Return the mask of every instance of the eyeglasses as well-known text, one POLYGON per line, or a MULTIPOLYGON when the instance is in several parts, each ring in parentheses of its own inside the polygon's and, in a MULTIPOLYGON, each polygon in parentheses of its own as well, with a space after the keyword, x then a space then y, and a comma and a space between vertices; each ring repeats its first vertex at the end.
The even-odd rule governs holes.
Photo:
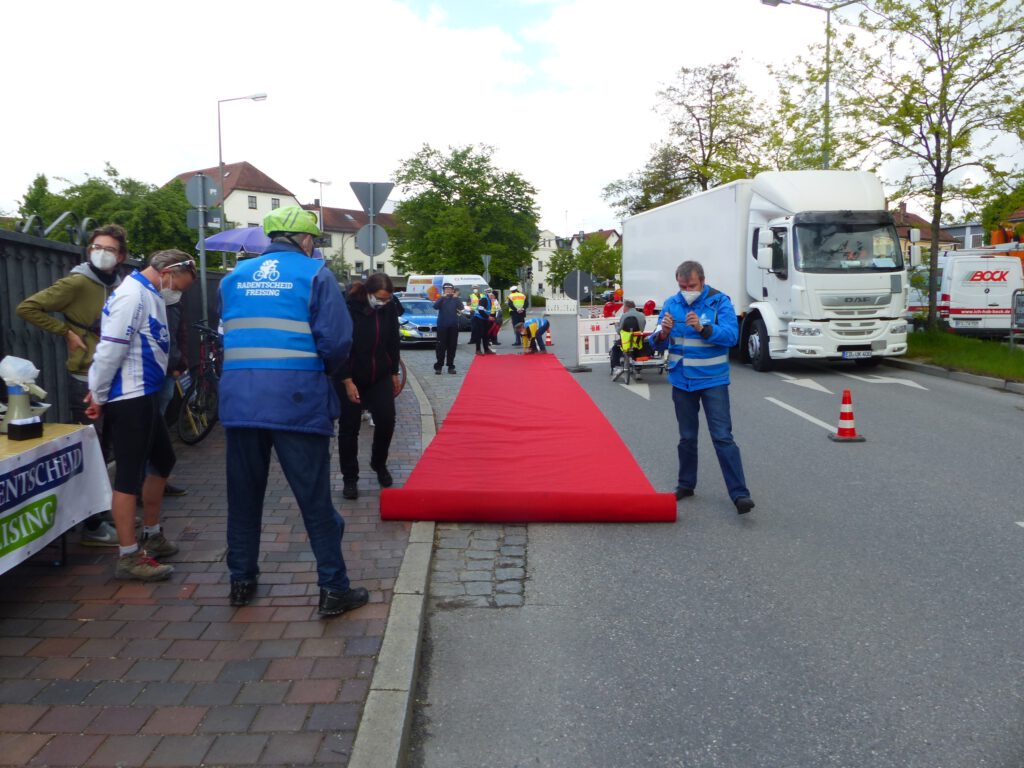
POLYGON ((118 247, 114 247, 106 246, 98 244, 93 244, 89 247, 92 252, 104 252, 116 255, 120 254, 120 249, 118 247))
POLYGON ((186 268, 188 272, 190 272, 193 277, 197 277, 197 272, 194 261, 190 260, 183 261, 166 266, 160 271, 166 271, 177 268, 182 267, 186 268))

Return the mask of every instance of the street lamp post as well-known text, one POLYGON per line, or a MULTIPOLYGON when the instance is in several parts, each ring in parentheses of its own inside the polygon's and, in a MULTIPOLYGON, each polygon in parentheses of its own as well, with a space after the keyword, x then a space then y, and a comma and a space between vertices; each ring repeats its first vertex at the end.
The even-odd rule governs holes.
POLYGON ((322 181, 315 178, 309 178, 310 183, 318 184, 320 188, 320 194, 318 198, 319 206, 319 219, 321 232, 321 236, 323 236, 325 231, 325 225, 323 199, 323 186, 331 186, 331 181, 322 181))
POLYGON ((223 210, 225 197, 224 181, 225 182, 221 135, 221 118, 220 105, 225 102, 239 100, 245 100, 262 101, 267 99, 267 93, 258 93, 245 96, 217 100, 218 145, 218 161, 221 189, 221 200, 220 202, 222 210, 221 214, 222 218, 222 222, 226 222, 226 216, 223 210))
POLYGON ((862 1, 860 0, 848 0, 830 5, 821 5, 803 0, 761 0, 762 4, 777 8, 780 4, 802 6, 826 12, 826 50, 825 73, 825 96, 823 122, 824 131, 823 148, 823 169, 830 169, 830 147, 831 143, 830 126, 830 86, 831 64, 831 12, 862 1))

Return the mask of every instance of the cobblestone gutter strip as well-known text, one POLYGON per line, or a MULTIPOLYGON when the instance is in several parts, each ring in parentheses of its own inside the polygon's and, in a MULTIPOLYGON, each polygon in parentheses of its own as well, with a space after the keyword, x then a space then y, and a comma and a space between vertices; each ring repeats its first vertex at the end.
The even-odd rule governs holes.
MULTIPOLYGON (((348 768, 398 768, 403 761, 411 720, 411 712, 423 627, 435 531, 434 522, 418 522, 413 524, 406 550, 395 586, 387 625, 348 768)), ((410 372, 407 381, 419 404, 421 423, 421 450, 425 450, 436 433, 434 413, 420 384, 410 372)))

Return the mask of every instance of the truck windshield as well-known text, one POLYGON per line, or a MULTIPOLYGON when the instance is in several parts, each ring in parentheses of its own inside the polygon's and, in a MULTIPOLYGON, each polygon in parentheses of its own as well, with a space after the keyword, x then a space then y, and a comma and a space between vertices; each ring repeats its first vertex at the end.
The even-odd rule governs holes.
POLYGON ((899 242, 894 226, 887 222, 881 222, 875 217, 871 220, 858 220, 859 216, 854 215, 843 221, 811 221, 797 219, 794 260, 796 269, 804 272, 815 273, 858 272, 890 272, 903 270, 903 259, 899 242))

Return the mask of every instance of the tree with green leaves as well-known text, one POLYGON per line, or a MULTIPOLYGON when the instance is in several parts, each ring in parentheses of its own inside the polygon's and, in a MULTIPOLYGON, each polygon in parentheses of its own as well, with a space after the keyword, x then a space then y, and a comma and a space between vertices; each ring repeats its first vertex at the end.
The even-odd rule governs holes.
MULTIPOLYGON (((123 225, 128 233, 130 253, 138 256, 147 255, 162 249, 177 248, 187 253, 194 253, 197 233, 186 226, 187 211, 190 206, 185 197, 183 184, 176 180, 162 188, 122 176, 107 163, 103 177, 88 176, 85 181, 71 185, 62 193, 53 193, 49 187, 49 181, 45 175, 38 175, 29 187, 18 210, 23 219, 36 214, 49 225, 66 211, 72 211, 82 220, 87 216, 99 225, 113 223, 123 225)), ((66 231, 55 232, 53 238, 67 241, 66 231)))
POLYGON ((554 288, 561 288, 567 275, 578 268, 576 254, 569 248, 564 245, 564 241, 559 241, 562 243, 552 254, 546 265, 546 270, 549 284, 554 288))
POLYGON ((621 274, 622 253, 621 244, 610 246, 604 237, 594 235, 584 238, 575 251, 563 245, 556 249, 549 260, 546 269, 551 286, 561 286, 567 275, 576 270, 591 274, 599 280, 617 280, 621 274))
POLYGON ((948 200, 974 197, 983 188, 968 175, 972 168, 993 179, 1007 174, 1006 159, 993 146, 1000 134, 1022 134, 1021 86, 1024 76, 1024 6, 1017 0, 872 0, 860 14, 860 26, 875 37, 871 45, 861 45, 852 37, 846 41, 845 65, 836 73, 843 86, 839 98, 847 110, 856 111, 863 119, 869 143, 878 149, 879 159, 905 167, 899 196, 920 196, 931 202, 931 236, 928 327, 937 326, 936 299, 940 226, 943 206, 948 200))
POLYGON ((516 281, 518 267, 528 265, 537 241, 538 217, 535 200, 536 190, 518 173, 497 168, 494 163, 494 148, 487 145, 452 147, 445 153, 425 144, 418 153, 401 164, 394 179, 408 197, 394 206, 395 226, 389 229, 396 269, 416 273, 479 273, 483 271, 482 255, 490 255, 491 284, 499 287, 507 287, 516 281))
POLYGON ((764 126, 767 110, 740 79, 738 73, 739 61, 734 57, 722 64, 681 68, 672 83, 658 93, 657 111, 667 118, 670 140, 656 145, 644 169, 604 187, 603 198, 623 217, 734 180, 744 178, 767 168, 761 147, 766 135, 764 126))

